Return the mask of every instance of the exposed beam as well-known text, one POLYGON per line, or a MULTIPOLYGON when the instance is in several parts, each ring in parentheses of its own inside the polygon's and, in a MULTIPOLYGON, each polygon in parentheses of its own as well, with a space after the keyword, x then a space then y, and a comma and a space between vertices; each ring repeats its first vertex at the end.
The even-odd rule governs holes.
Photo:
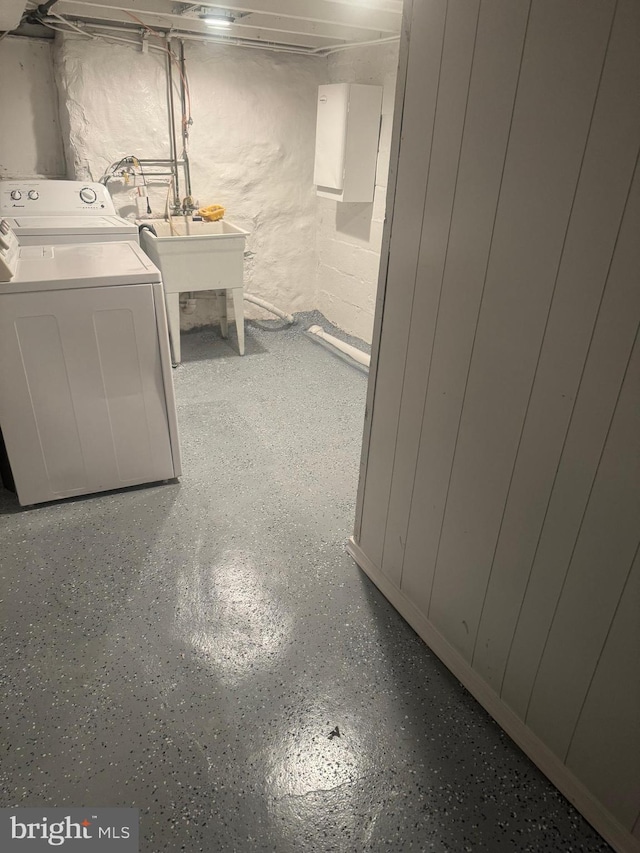
POLYGON ((336 3, 331 0, 203 0, 202 5, 213 6, 223 9, 254 12, 306 20, 321 23, 339 23, 354 27, 397 34, 401 25, 401 13, 373 10, 367 5, 360 3, 356 5, 336 3))
MULTIPOLYGON (((260 28, 234 24, 223 29, 212 28, 203 21, 195 18, 157 14, 137 11, 136 16, 148 27, 159 30, 168 30, 175 29, 183 32, 222 39, 239 39, 313 49, 332 46, 337 40, 326 35, 301 34, 275 30, 265 30, 260 28)), ((74 21, 109 23, 125 23, 135 27, 137 23, 124 12, 116 9, 98 8, 92 5, 64 0, 57 0, 56 13, 74 21)))
MULTIPOLYGON (((354 29, 366 31, 366 38, 370 38, 372 33, 398 34, 402 16, 393 12, 372 10, 364 6, 347 5, 329 0, 199 0, 199 5, 225 10, 248 12, 253 14, 311 22, 316 24, 343 25, 354 29)), ((157 13, 159 5, 166 0, 100 0, 89 5, 114 9, 122 8, 137 14, 146 12, 157 13)), ((66 0, 66 2, 82 3, 88 5, 84 0, 66 0)))
MULTIPOLYGON (((324 43, 354 42, 359 40, 381 37, 387 33, 365 31, 337 24, 322 24, 295 19, 259 14, 250 14, 245 18, 241 18, 223 33, 251 39, 250 31, 261 30, 264 34, 261 40, 269 40, 317 47, 324 43), (292 42, 289 36, 299 36, 292 42), (283 33, 286 37, 285 42, 280 37, 283 33)), ((193 27, 192 23, 203 24, 197 17, 175 14, 176 3, 172 0, 144 0, 130 11, 151 27, 162 28, 172 27, 197 32, 202 30, 193 27)), ((85 19, 130 22, 132 18, 124 12, 122 0, 108 7, 104 2, 95 3, 90 0, 58 0, 54 10, 59 14, 85 19)), ((211 32, 211 28, 205 26, 204 32, 211 32)))
POLYGON ((11 31, 19 26, 26 4, 26 0, 4 0, 0 5, 0 31, 11 31))
POLYGON ((365 6, 369 9, 379 11, 392 12, 398 14, 402 14, 403 4, 403 0, 329 0, 329 2, 350 6, 365 6))

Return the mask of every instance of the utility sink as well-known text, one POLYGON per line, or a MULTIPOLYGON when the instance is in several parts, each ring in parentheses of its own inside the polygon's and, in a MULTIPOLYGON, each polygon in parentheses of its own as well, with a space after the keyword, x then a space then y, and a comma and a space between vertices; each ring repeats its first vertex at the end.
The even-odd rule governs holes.
POLYGON ((145 220, 147 224, 153 225, 157 233, 157 238, 148 229, 141 232, 141 245, 146 253, 162 272, 166 293, 202 290, 230 289, 243 286, 242 280, 243 258, 247 232, 225 220, 214 222, 194 222, 188 217, 173 217, 171 222, 163 220, 145 220))
POLYGON ((232 235, 245 237, 247 232, 223 219, 214 222, 200 221, 193 221, 190 217, 172 217, 171 222, 164 220, 145 220, 154 226, 159 238, 174 236, 175 237, 213 237, 218 238, 232 235))
POLYGON ((180 362, 179 311, 179 293, 204 290, 225 292, 221 308, 221 332, 226 336, 227 327, 226 312, 226 293, 231 290, 240 354, 244 354, 243 267, 245 240, 248 232, 225 220, 214 222, 195 222, 189 217, 173 217, 171 222, 163 220, 140 220, 156 228, 157 236, 145 229, 140 234, 140 246, 160 270, 167 297, 168 320, 172 341, 175 362, 180 362))

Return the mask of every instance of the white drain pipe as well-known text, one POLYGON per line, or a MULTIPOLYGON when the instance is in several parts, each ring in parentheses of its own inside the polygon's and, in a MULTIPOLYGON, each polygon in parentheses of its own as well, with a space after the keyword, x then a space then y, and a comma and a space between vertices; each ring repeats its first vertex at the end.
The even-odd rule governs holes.
POLYGON ((345 354, 358 363, 366 367, 370 367, 370 355, 340 340, 324 331, 320 325, 312 325, 306 332, 316 336, 345 354))
POLYGON ((291 325, 296 321, 293 316, 277 308, 261 298, 245 292, 243 295, 244 300, 257 305, 268 311, 291 325))

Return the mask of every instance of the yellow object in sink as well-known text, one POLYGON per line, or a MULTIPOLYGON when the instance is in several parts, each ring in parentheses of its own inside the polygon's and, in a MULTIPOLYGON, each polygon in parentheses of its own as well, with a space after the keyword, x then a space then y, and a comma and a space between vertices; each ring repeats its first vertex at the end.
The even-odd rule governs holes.
POLYGON ((198 215, 205 221, 217 221, 223 218, 226 209, 220 205, 214 204, 207 207, 200 208, 198 211, 198 215))

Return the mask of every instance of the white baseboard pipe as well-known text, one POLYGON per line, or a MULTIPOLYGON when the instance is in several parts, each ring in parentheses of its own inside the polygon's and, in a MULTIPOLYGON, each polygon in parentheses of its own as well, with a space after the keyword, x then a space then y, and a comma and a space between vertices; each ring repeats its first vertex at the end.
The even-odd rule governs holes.
POLYGON ((295 320, 293 316, 277 308, 261 298, 245 292, 243 295, 245 301, 255 304, 275 315, 289 324, 293 324, 295 320))
POLYGON ((318 325, 312 325, 307 332, 321 339, 350 357, 355 361, 363 366, 370 367, 370 355, 350 345, 327 333, 318 325))

